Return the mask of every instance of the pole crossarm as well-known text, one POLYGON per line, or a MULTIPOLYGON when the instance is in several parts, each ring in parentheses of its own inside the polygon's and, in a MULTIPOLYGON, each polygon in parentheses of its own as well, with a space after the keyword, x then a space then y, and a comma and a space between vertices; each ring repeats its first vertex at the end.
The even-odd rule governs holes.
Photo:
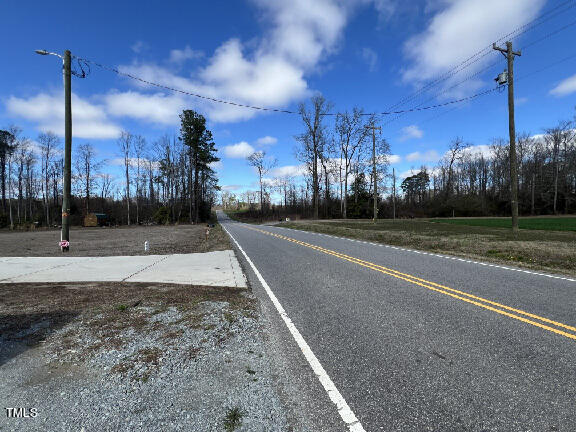
MULTIPOLYGON (((508 48, 502 48, 497 46, 496 43, 493 43, 493 49, 502 52, 506 57, 508 53, 508 48)), ((512 51, 512 55, 518 56, 522 56, 521 51, 512 51)))

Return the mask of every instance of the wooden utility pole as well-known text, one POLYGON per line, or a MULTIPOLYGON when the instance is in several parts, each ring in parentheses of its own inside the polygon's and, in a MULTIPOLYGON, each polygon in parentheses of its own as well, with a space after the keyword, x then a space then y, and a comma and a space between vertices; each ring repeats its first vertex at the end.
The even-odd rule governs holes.
POLYGON ((62 210, 61 248, 63 253, 69 251, 69 221, 71 193, 71 159, 72 137, 72 121, 71 98, 71 54, 69 50, 65 50, 63 59, 64 63, 63 71, 64 77, 65 103, 65 140, 64 163, 63 191, 62 210))
POLYGON ((508 99, 509 121, 509 138, 510 142, 509 151, 510 166, 511 188, 511 201, 512 223, 512 228, 513 232, 518 232, 518 188, 517 165, 517 160, 515 136, 514 94, 514 72, 513 68, 515 56, 522 56, 520 51, 514 52, 512 46, 512 42, 507 41, 506 48, 497 47, 494 42, 493 49, 502 52, 507 59, 507 65, 508 67, 506 83, 508 84, 508 99))
POLYGON ((373 140, 373 152, 372 156, 373 168, 373 222, 376 222, 378 216, 377 191, 377 182, 376 159, 376 146, 375 131, 380 130, 381 132, 381 127, 377 127, 373 125, 367 126, 367 128, 372 130, 373 140))
POLYGON ((535 205, 535 175, 533 172, 532 176, 531 189, 531 215, 534 215, 535 205))
POLYGON ((393 195, 392 199, 393 205, 393 220, 395 220, 396 216, 396 185, 395 168, 393 168, 393 195))

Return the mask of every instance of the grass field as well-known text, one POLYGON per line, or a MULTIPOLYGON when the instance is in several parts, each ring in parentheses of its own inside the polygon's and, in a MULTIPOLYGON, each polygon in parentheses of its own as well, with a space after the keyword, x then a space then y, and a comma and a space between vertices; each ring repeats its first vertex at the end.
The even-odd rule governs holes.
MULTIPOLYGON (((528 218, 519 218, 519 228, 529 230, 565 231, 576 231, 576 217, 532 217, 528 218)), ((454 219, 431 219, 430 222, 437 223, 442 223, 458 225, 477 226, 496 228, 511 228, 511 222, 510 218, 456 218, 454 219)))
POLYGON ((516 234, 503 227, 509 221, 505 219, 488 218, 490 219, 448 219, 381 220, 376 223, 366 220, 302 221, 281 224, 281 226, 388 244, 499 263, 576 276, 576 231, 567 229, 576 218, 540 218, 522 219, 531 227, 549 227, 537 229, 522 229, 516 234), (550 231, 544 229, 555 229, 550 231))

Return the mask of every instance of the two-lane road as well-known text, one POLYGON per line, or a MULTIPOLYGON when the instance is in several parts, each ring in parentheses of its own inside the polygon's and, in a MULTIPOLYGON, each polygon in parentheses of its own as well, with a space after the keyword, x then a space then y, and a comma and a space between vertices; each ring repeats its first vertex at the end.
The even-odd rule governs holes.
POLYGON ((234 223, 220 212, 221 223, 237 244, 238 254, 248 269, 251 283, 264 301, 272 301, 294 338, 286 341, 285 349, 295 351, 306 360, 325 392, 318 403, 327 406, 321 415, 333 415, 343 430, 392 431, 576 431, 576 280, 549 276, 323 235, 279 228, 234 223))

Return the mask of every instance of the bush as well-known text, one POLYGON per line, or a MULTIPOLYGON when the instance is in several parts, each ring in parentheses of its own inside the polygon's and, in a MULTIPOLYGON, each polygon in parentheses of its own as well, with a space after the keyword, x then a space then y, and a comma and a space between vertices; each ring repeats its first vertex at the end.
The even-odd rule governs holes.
POLYGON ((5 214, 0 214, 0 228, 3 228, 8 226, 9 224, 9 219, 7 215, 5 214))
POLYGON ((153 218, 156 223, 161 224, 168 224, 170 220, 170 210, 168 207, 162 206, 155 213, 153 218))

